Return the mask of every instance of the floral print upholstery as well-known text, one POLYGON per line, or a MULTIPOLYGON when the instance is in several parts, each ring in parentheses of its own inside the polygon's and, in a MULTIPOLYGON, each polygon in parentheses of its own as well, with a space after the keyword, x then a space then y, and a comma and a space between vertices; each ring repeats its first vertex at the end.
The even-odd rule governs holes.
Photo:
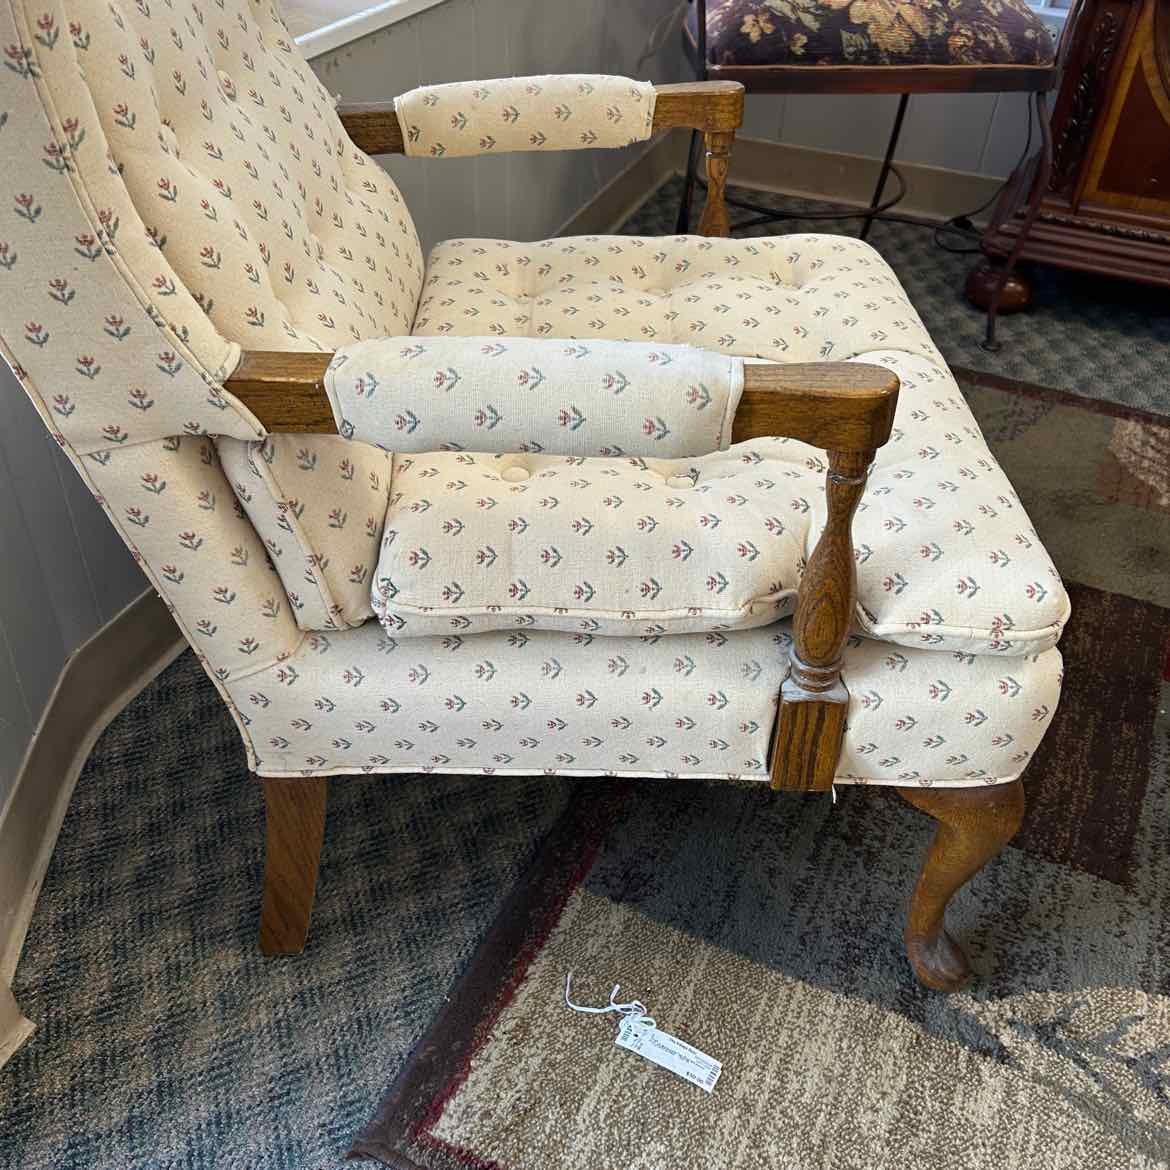
MULTIPOLYGON (((251 766, 265 776, 321 772, 459 771, 503 774, 536 772, 765 779, 768 745, 791 638, 787 622, 735 632, 655 637, 614 637, 521 630, 398 640, 371 622, 355 630, 308 635, 295 656, 228 686, 248 738, 251 766)), ((1011 659, 899 648, 856 637, 844 649, 843 675, 850 692, 848 726, 836 780, 843 783, 980 785, 1019 777, 1047 728, 1059 697, 1061 662, 1058 649, 1011 659)))
POLYGON ((409 636, 515 628, 655 636, 761 625, 791 613, 803 547, 803 524, 793 524, 782 462, 751 464, 729 451, 685 461, 444 453, 395 459, 394 491, 373 586, 373 605, 390 634, 409 636))
MULTIPOLYGON (((582 237, 523 244, 478 240, 447 241, 431 251, 416 332, 441 335, 543 336, 691 341, 724 352, 777 361, 855 360, 880 364, 898 373, 902 386, 893 436, 878 454, 853 525, 858 565, 858 630, 902 645, 998 655, 1034 653, 1055 644, 1070 609, 1066 592, 1006 477, 994 460, 957 386, 888 265, 872 247, 856 239, 817 234, 746 240, 616 237, 582 237)), ((751 547, 764 548, 779 593, 793 586, 824 524, 824 453, 795 441, 765 438, 731 448, 741 467, 754 470, 746 510, 759 513, 751 547), (779 545, 760 526, 777 517, 794 542, 779 545)), ((453 496, 441 474, 427 484, 427 499, 478 535, 477 493, 453 496)), ((602 557, 590 563, 597 608, 608 608, 606 598, 635 586, 633 561, 612 573, 602 557)), ((418 523, 395 504, 389 530, 406 529, 403 554, 422 540, 418 523)), ((666 529, 653 564, 670 568, 676 532, 666 529)), ((724 500, 743 491, 712 492, 712 512, 723 519, 739 509, 724 500)), ((634 521, 643 514, 596 505, 610 526, 634 521)), ((439 571, 428 571, 436 586, 448 541, 435 532, 430 545, 439 571)), ((530 523, 555 530, 564 524, 536 508, 530 523)), ((506 606, 511 579, 495 579, 496 603, 506 606)), ((707 559, 724 570, 738 541, 707 559)), ((558 602, 572 616, 589 618, 563 593, 558 602)), ((711 536, 696 526, 692 544, 710 549, 711 536)), ((510 552, 495 562, 501 572, 512 562, 510 552)), ((436 612, 451 606, 435 593, 436 612)), ((733 462, 718 459, 719 475, 733 462)), ((397 586, 403 566, 390 579, 397 586)))
POLYGON ((258 532, 284 586, 297 624, 305 630, 331 630, 360 624, 374 615, 370 603, 370 575, 379 547, 391 481, 391 456, 361 443, 312 443, 310 437, 280 434, 256 444, 223 438, 217 444, 221 463, 242 506, 258 532))
POLYGON ((656 95, 652 84, 615 76, 567 74, 459 82, 419 87, 395 98, 395 109, 403 130, 405 154, 412 156, 450 157, 519 151, 620 147, 650 138, 656 95))
MULTIPOLYGON (((927 66, 1052 65, 1056 43, 1037 14, 1022 0, 707 0, 707 56, 710 64, 720 66, 927 66)), ((693 46, 696 42, 697 10, 692 2, 687 14, 687 34, 693 46)))
POLYGON ((295 652, 302 640, 284 589, 262 542, 225 481, 214 444, 208 437, 187 435, 85 455, 80 468, 138 561, 162 594, 206 668, 218 682, 247 675, 295 652))
POLYGON ((743 384, 743 361, 699 347, 628 342, 501 341, 497 338, 413 338, 364 341, 339 349, 324 380, 339 433, 401 453, 445 450, 554 452, 572 455, 652 454, 667 457, 699 455, 727 448, 743 384))
MULTIPOLYGON (((98 0, 15 0, 0 10, 0 133, 6 160, 0 213, 0 351, 163 597, 237 718, 251 765, 266 776, 415 768, 761 776, 788 636, 783 625, 662 637, 607 637, 514 629, 471 636, 395 637, 363 617, 394 464, 383 451, 335 438, 288 436, 270 442, 255 418, 222 387, 242 348, 323 348, 385 334, 595 337, 684 342, 724 353, 778 360, 856 356, 895 367, 905 386, 898 431, 859 516, 860 628, 877 637, 906 635, 904 648, 858 638, 847 649, 844 674, 853 694, 840 778, 881 782, 988 783, 1017 776, 1046 726, 1059 686, 1059 653, 1045 647, 1061 622, 1063 594, 914 312, 877 254, 851 241, 562 241, 540 246, 458 241, 436 252, 425 280, 414 229, 393 183, 346 140, 331 104, 265 0, 142 0, 111 7, 98 0), (882 540, 902 551, 904 567, 883 563, 882 540), (917 494, 895 493, 908 478, 917 494)), ((777 441, 734 452, 748 475, 756 462, 784 461, 784 479, 818 475, 818 452, 777 441)), ((794 497, 814 516, 813 489, 794 497)))
MULTIPOLYGON (((96 2, 15 8, 3 18, 5 151, 30 163, 13 178, 0 219, 0 263, 7 280, 44 289, 24 304, 18 297, 0 324, 6 355, 67 449, 124 466, 114 453, 170 437, 216 434, 222 447, 264 437, 253 415, 220 389, 242 346, 273 349, 330 348, 340 339, 410 327, 423 268, 414 227, 391 180, 348 142, 330 99, 293 47, 274 10, 260 2, 231 11, 137 4, 121 10, 96 2)), ((300 440, 321 466, 350 462, 357 482, 379 481, 382 499, 344 532, 352 546, 312 549, 313 562, 371 568, 378 535, 366 532, 370 515, 380 521, 389 487, 384 453, 325 435, 300 440)), ((104 477, 100 491, 116 516, 142 506, 139 483, 104 477)), ((213 454, 201 467, 201 489, 226 506, 231 493, 213 454)), ((341 608, 344 622, 369 617, 368 580, 361 581, 341 608)), ((219 663, 222 638, 211 645, 205 636, 194 641, 227 673, 244 665, 233 652, 219 663)), ((180 481, 159 473, 174 501, 180 481)), ((151 574, 165 596, 170 584, 161 571, 151 574)), ((323 513, 347 504, 340 489, 323 513)), ((141 533, 133 526, 122 529, 136 548, 141 533)))
POLYGON ((751 239, 675 237, 569 237, 530 243, 474 239, 447 240, 430 253, 413 334, 428 336, 603 338, 693 345, 730 354, 781 361, 843 360, 881 346, 894 330, 900 348, 926 356, 941 366, 943 361, 891 269, 873 248, 852 238, 819 234, 751 239))

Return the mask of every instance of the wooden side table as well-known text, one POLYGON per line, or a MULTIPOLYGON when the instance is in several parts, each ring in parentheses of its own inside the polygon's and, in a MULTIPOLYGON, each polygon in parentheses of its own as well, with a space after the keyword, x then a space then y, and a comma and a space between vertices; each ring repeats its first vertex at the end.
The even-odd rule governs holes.
MULTIPOLYGON (((1036 219, 1022 240, 1018 258, 1165 286, 1170 285, 1170 0, 1086 0, 1067 51, 1066 65, 1052 120, 1053 152, 1051 171, 1036 219)), ((965 287, 969 300, 986 309, 1004 260, 1022 235, 1021 188, 1027 185, 1026 164, 1007 185, 981 243, 987 258, 970 273, 965 287)), ((1003 312, 1026 308, 1033 294, 1026 272, 1016 271, 1010 279, 999 310, 1003 312)))

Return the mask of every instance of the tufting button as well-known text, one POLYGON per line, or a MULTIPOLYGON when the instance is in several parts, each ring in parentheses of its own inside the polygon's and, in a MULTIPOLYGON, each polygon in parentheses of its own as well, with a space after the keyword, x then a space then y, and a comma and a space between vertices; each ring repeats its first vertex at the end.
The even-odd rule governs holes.
POLYGON ((530 472, 522 466, 516 465, 512 465, 503 470, 500 477, 507 482, 514 483, 521 482, 529 478, 530 472))
POLYGON ((695 482, 690 475, 677 474, 669 476, 666 480, 666 485, 672 489, 681 490, 693 488, 695 482))

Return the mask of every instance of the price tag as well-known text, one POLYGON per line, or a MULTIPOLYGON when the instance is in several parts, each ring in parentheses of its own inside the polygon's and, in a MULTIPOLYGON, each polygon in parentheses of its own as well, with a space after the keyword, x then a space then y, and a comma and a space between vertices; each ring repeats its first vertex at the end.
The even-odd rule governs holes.
POLYGON ((722 1070, 722 1063, 674 1036, 661 1031, 651 1024, 641 1022, 638 1016, 628 1016, 622 1020, 615 1042, 619 1047, 629 1050, 672 1072, 709 1093, 713 1090, 722 1070))

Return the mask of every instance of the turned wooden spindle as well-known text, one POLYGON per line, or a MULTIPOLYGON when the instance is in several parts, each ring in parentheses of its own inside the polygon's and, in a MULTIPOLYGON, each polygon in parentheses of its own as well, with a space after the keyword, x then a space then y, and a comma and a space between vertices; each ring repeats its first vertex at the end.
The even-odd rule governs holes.
POLYGON ((772 788, 822 791, 831 787, 843 737, 849 697, 840 675, 841 657, 852 621, 856 590, 851 525, 875 451, 830 451, 826 479, 827 515, 825 528, 809 559, 801 584, 793 624, 794 643, 789 673, 781 689, 781 704, 772 759, 772 788))
POLYGON ((707 197, 698 227, 698 234, 706 236, 730 237, 730 224, 726 202, 726 180, 735 131, 706 131, 704 137, 707 178, 707 197))

